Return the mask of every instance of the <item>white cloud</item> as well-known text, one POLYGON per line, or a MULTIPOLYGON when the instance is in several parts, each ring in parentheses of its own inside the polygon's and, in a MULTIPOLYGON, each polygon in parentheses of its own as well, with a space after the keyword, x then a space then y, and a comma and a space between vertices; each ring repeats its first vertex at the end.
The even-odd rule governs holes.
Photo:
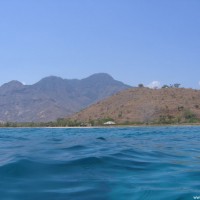
POLYGON ((152 88, 160 88, 161 85, 159 81, 152 81, 151 83, 147 85, 147 87, 152 88))

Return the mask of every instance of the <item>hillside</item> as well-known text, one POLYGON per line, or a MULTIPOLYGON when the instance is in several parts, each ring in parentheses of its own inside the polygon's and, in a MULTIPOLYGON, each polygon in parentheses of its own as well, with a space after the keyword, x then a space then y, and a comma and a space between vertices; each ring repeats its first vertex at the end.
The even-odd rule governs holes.
POLYGON ((96 102, 114 94, 120 91, 131 87, 113 79, 110 75, 103 73, 98 73, 100 74, 95 74, 87 78, 81 80, 75 79, 71 80, 65 79, 58 77, 53 76, 47 77, 32 85, 24 85, 18 81, 12 81, 1 86, 0 89, 0 121, 3 122, 9 121, 12 122, 45 122, 55 120, 58 118, 70 115, 96 102))
POLYGON ((80 112, 74 115, 69 119, 76 120, 82 122, 89 122, 95 124, 100 124, 108 120, 114 120, 117 124, 151 123, 179 123, 190 122, 190 123, 199 121, 200 117, 200 91, 198 90, 179 88, 152 89, 146 88, 133 88, 118 93, 106 99, 95 104, 80 112))

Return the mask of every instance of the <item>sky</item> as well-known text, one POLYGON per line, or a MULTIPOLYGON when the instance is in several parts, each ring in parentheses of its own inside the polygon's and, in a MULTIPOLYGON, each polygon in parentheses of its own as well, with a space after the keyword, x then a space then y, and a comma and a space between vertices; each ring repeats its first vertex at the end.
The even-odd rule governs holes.
POLYGON ((69 79, 77 78, 80 79, 90 76, 92 74, 102 72, 108 73, 116 79, 133 86, 137 86, 140 82, 146 85, 159 85, 179 83, 184 87, 190 87, 200 89, 200 0, 153 0, 0 0, 0 85, 11 80, 18 80, 26 84, 32 84, 47 76, 54 75, 69 79))

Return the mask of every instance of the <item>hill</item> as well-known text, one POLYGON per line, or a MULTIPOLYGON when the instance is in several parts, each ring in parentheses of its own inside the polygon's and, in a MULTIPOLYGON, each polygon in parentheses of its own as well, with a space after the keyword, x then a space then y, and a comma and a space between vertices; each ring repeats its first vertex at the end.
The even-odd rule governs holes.
POLYGON ((12 81, 1 86, 0 89, 0 121, 3 122, 9 121, 10 122, 44 122, 56 120, 57 118, 64 117, 79 111, 84 108, 96 102, 114 94, 120 91, 131 87, 113 79, 110 75, 103 73, 98 73, 100 74, 95 74, 87 78, 81 80, 75 79, 70 80, 57 77, 53 76, 47 77, 32 85, 24 85, 18 81, 12 81))
POLYGON ((138 88, 133 88, 118 93, 104 100, 99 102, 72 116, 70 119, 73 120, 86 123, 91 123, 95 125, 103 124, 105 121, 112 120, 119 124, 129 124, 152 123, 157 123, 155 124, 164 123, 182 123, 187 122, 191 123, 195 122, 199 122, 200 116, 200 91, 198 90, 179 88, 166 88, 160 89, 138 88))

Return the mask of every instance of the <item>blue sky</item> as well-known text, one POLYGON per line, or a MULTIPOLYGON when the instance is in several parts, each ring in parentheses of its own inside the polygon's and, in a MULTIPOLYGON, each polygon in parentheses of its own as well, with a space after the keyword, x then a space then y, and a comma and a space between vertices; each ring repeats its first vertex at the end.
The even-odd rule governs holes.
POLYGON ((46 76, 53 75, 60 76, 64 78, 84 78, 94 73, 103 72, 108 73, 117 79, 131 85, 136 85, 139 83, 149 84, 153 81, 157 81, 163 84, 180 83, 185 87, 200 88, 199 82, 200 78, 200 0, 89 0, 0 0, 0 85, 13 79, 30 84, 34 83, 46 76))

